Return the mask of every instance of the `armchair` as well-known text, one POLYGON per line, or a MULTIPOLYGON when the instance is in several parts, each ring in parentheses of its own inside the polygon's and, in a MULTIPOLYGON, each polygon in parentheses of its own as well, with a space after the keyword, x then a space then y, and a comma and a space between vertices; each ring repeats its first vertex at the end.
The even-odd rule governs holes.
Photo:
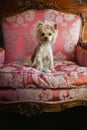
POLYGON ((4 48, 0 52, 0 56, 3 54, 3 61, 1 57, 0 58, 0 111, 9 111, 18 112, 27 116, 31 117, 44 112, 58 112, 63 110, 69 108, 76 106, 87 106, 87 67, 80 66, 77 62, 76 51, 78 42, 82 42, 83 29, 84 25, 84 21, 83 17, 80 13, 74 14, 61 9, 59 7, 43 3, 39 3, 35 2, 34 4, 30 4, 28 8, 23 8, 22 12, 18 12, 11 16, 2 18, 1 21, 2 32, 4 48), (35 48, 38 43, 35 38, 35 26, 38 21, 44 21, 46 20, 56 22, 58 25, 58 34, 57 39, 53 47, 54 61, 56 72, 43 72, 30 67, 23 66, 21 63, 25 58, 32 55, 35 48))

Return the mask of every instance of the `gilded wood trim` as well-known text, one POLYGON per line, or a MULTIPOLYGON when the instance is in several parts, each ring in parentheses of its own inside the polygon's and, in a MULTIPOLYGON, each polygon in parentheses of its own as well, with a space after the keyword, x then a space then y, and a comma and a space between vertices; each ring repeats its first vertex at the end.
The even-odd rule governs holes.
POLYGON ((30 117, 30 118, 45 112, 59 112, 64 110, 67 109, 74 107, 81 106, 87 106, 87 100, 86 98, 83 98, 79 99, 73 99, 61 101, 49 101, 51 102, 47 101, 35 101, 37 102, 33 101, 27 102, 28 101, 22 102, 0 102, 0 111, 7 112, 17 112, 23 115, 30 117))

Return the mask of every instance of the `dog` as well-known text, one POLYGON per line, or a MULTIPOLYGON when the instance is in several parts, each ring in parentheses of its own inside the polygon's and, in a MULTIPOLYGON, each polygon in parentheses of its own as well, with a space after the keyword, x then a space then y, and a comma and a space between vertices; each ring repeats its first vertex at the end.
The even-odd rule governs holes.
POLYGON ((55 41, 57 37, 58 32, 58 28, 56 23, 51 23, 39 22, 36 27, 36 38, 38 43, 37 47, 36 47, 34 52, 32 56, 27 58, 24 62, 25 67, 26 66, 29 66, 37 69, 43 71, 43 68, 46 67, 50 72, 55 71, 54 66, 53 58, 53 54, 52 47, 55 42, 55 41))

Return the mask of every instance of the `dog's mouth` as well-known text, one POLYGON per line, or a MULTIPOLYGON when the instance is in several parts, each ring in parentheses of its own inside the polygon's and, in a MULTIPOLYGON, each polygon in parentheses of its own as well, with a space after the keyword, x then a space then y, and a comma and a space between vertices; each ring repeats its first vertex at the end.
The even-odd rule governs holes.
POLYGON ((43 42, 51 42, 52 41, 52 37, 44 37, 40 40, 43 42))

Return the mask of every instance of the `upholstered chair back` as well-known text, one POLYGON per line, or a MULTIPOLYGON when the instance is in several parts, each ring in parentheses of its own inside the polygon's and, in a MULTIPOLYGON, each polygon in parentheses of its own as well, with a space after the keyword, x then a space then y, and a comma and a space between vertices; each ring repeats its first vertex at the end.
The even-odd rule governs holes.
POLYGON ((75 48, 78 41, 80 32, 81 20, 79 16, 72 14, 68 14, 56 11, 57 10, 49 9, 45 9, 41 10, 31 10, 25 11, 21 13, 5 18, 2 19, 2 29, 4 42, 5 52, 5 62, 7 63, 21 60, 33 54, 35 48, 38 44, 38 43, 35 36, 36 34, 35 32, 37 23, 41 21, 43 22, 48 21, 54 22, 57 23, 58 27, 58 33, 56 41, 54 45, 53 44, 53 49, 54 59, 57 60, 68 60, 73 61, 75 58, 75 48))

